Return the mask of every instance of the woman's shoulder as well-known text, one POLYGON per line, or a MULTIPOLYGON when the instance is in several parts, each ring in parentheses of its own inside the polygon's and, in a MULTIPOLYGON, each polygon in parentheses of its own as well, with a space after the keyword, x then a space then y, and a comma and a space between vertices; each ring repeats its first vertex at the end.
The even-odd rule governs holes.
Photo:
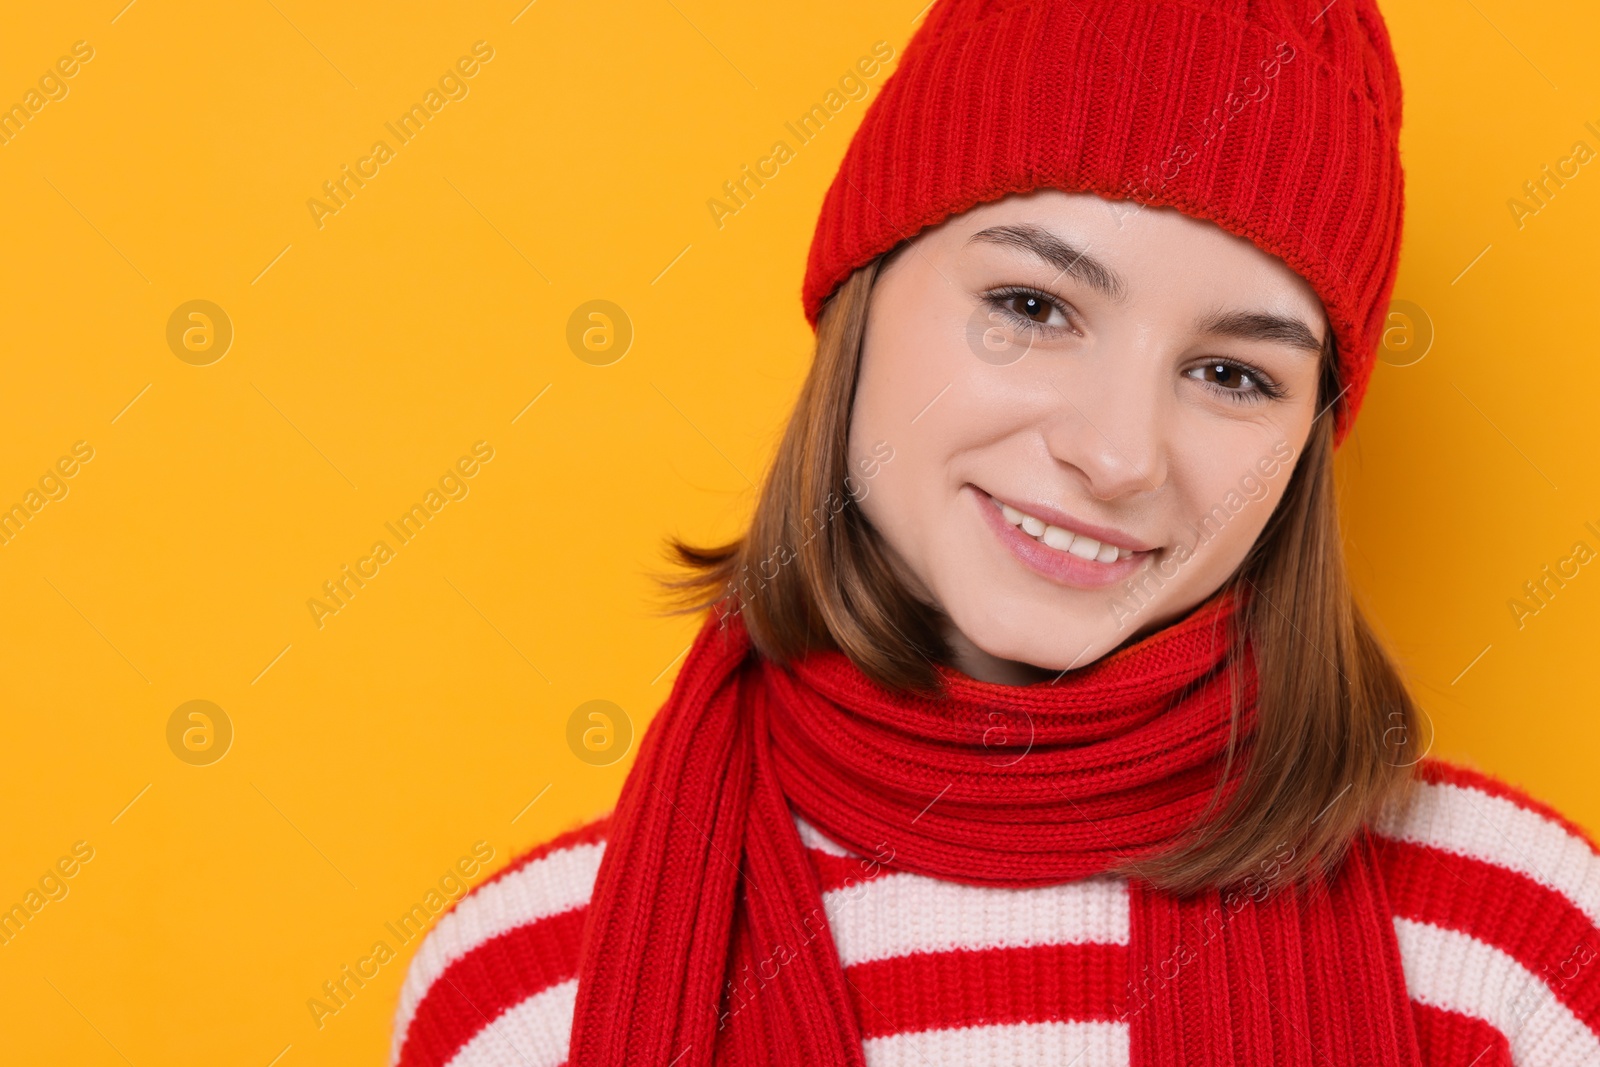
MULTIPOLYGON (((1418 763, 1415 782, 1402 800, 1390 805, 1372 825, 1389 871, 1397 873, 1419 861, 1446 863, 1456 875, 1476 865, 1513 873, 1561 897, 1600 924, 1600 846, 1593 835, 1530 790, 1465 763, 1429 757, 1418 763)), ((1411 880, 1407 888, 1422 888, 1428 883, 1411 880)))
POLYGON ((1418 838, 1443 835, 1446 839, 1462 820, 1450 818, 1464 811, 1474 814, 1485 829, 1525 824, 1536 827, 1550 827, 1587 846, 1589 853, 1597 852, 1596 838, 1531 790, 1462 761, 1425 756, 1416 767, 1416 787, 1404 801, 1389 808, 1379 829, 1387 836, 1418 838))
POLYGON ((1442 1042, 1446 1030, 1480 1046, 1501 1044, 1511 1063, 1600 1062, 1600 851, 1593 836, 1530 790, 1467 764, 1427 757, 1418 765, 1416 781, 1404 799, 1391 805, 1372 826, 1410 994, 1428 1009, 1419 1020, 1425 1043, 1431 1029, 1442 1042))
POLYGON ((390 1063, 399 1067, 441 1067, 445 1064, 501 1063, 510 1041, 518 1064, 551 1066, 565 1062, 584 920, 605 846, 609 819, 601 818, 517 855, 509 865, 465 895, 434 926, 409 964, 394 1022, 390 1063))

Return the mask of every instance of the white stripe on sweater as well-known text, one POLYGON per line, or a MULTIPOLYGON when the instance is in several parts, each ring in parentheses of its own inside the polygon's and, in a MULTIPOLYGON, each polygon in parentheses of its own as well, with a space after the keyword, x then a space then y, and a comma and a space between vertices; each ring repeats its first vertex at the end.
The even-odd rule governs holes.
POLYGON ((871 1038, 862 1042, 868 1067, 966 1067, 979 1063, 988 1067, 1125 1067, 1129 1062, 1129 1028, 1127 1023, 1099 1022, 1052 1022, 932 1030, 871 1038))
MULTIPOLYGON (((830 923, 844 966, 918 953, 1069 943, 1128 944, 1128 885, 1121 879, 1098 878, 1038 889, 1010 890, 967 886, 905 874, 893 874, 823 894, 830 923)), ((1395 923, 1411 999, 1485 1021, 1507 1035, 1518 1065, 1600 1063, 1600 1040, 1535 976, 1505 953, 1464 933, 1397 917, 1395 923)), ((1560 893, 1600 926, 1600 859, 1586 842, 1544 816, 1475 788, 1423 782, 1416 785, 1414 807, 1386 812, 1374 829, 1388 837, 1485 862, 1518 873, 1560 893)), ((588 903, 604 843, 555 852, 469 896, 431 932, 407 975, 395 1028, 396 1055, 423 993, 451 963, 505 931, 588 903)), ((920 1067, 948 1063, 1063 1063, 1079 1067, 1128 1062, 1126 1027, 1108 1023, 1052 1023, 924 1031, 866 1041, 868 1061, 874 1067, 920 1067), (1094 1027, 1112 1027, 1114 1032, 1096 1035, 1094 1027)), ((553 1067, 565 1059, 577 982, 570 980, 530 997, 472 1038, 450 1067, 553 1067)), ((802 841, 810 849, 836 856, 852 854, 797 817, 802 841)))
POLYGON ((843 966, 912 954, 1027 946, 1094 943, 1127 945, 1129 938, 1129 904, 1127 884, 1124 879, 1099 876, 1061 885, 1019 889, 971 886, 900 872, 826 892, 822 899, 843 966))
POLYGON ((570 979, 523 1000, 478 1031, 448 1062, 447 1067, 557 1067, 567 1060, 578 980, 570 979))
POLYGON ((806 848, 836 857, 855 858, 857 854, 836 843, 807 821, 795 813, 794 818, 802 843, 806 848))
POLYGON ((1600 927, 1600 859, 1587 843, 1543 815, 1481 790, 1446 783, 1417 782, 1413 805, 1408 810, 1388 809, 1374 826, 1381 835, 1461 855, 1513 871, 1565 896, 1593 923, 1600 927))
POLYGON ((396 1014, 390 1064, 398 1061, 406 1032, 424 994, 452 963, 462 958, 481 945, 520 926, 585 906, 589 901, 604 848, 604 842, 596 844, 581 844, 552 852, 497 881, 480 886, 443 917, 427 937, 412 962, 403 985, 396 1014))
MULTIPOLYGON (((1482 1020, 1506 1035, 1516 1064, 1543 1067, 1579 1067, 1600 1062, 1600 1041, 1541 981, 1506 954, 1470 936, 1398 917, 1395 922, 1409 994, 1414 1001, 1482 1020)), ((869 1067, 935 1067, 981 1063, 999 1067, 1127 1065, 1129 1059, 1127 1023, 1082 1023, 1021 1024, 924 1031, 868 1039, 863 1045, 869 1067)), ((566 1060, 577 984, 574 978, 528 998, 477 1033, 450 1062, 449 1067, 555 1067, 566 1060)))
POLYGON ((1561 1001, 1550 987, 1508 954, 1469 935, 1430 924, 1398 917, 1394 919, 1409 993, 1413 1000, 1484 1021, 1508 1037, 1514 1064, 1535 1067, 1576 1067, 1600 1063, 1600 1039, 1561 1001))

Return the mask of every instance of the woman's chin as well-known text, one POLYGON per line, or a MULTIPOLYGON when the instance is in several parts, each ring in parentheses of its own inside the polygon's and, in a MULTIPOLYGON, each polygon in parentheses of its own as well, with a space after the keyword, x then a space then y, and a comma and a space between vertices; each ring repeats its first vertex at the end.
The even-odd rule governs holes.
POLYGON ((1052 676, 1090 664, 1123 642, 1128 634, 1118 630, 1108 617, 1098 626, 1083 616, 1075 620, 1060 620, 1060 607, 1030 612, 1014 605, 1004 618, 974 619, 969 627, 962 627, 960 619, 952 619, 958 633, 948 635, 960 670, 982 680, 1032 681, 1034 675, 1052 676))

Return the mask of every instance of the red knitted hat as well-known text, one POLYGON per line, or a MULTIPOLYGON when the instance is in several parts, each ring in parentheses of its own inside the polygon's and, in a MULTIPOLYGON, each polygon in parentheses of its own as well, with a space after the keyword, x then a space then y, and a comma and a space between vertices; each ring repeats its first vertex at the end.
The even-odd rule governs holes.
POLYGON ((1402 106, 1401 84, 1385 25, 1374 0, 936 0, 857 130, 825 197, 810 250, 802 297, 807 318, 814 328, 821 305, 854 270, 922 230, 981 203, 1045 186, 1170 207, 1249 239, 1303 276, 1322 299, 1335 332, 1343 392, 1334 441, 1344 440, 1365 392, 1397 270, 1404 200, 1398 141, 1402 106))

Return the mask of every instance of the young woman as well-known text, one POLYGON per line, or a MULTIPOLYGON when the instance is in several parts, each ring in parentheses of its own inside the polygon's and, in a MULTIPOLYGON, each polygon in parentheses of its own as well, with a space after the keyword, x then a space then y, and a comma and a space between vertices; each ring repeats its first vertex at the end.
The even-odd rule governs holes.
POLYGON ((412 964, 396 1019, 394 1060, 405 1067, 768 1064, 1600 1065, 1600 854, 1580 829, 1512 785, 1428 756, 1416 704, 1353 602, 1341 556, 1331 462, 1363 398, 1396 269, 1401 230, 1400 87, 1386 31, 1372 0, 937 1, 858 130, 822 208, 803 293, 817 356, 744 537, 724 547, 675 546, 689 573, 673 587, 706 620, 610 817, 525 855, 443 916, 412 964))

